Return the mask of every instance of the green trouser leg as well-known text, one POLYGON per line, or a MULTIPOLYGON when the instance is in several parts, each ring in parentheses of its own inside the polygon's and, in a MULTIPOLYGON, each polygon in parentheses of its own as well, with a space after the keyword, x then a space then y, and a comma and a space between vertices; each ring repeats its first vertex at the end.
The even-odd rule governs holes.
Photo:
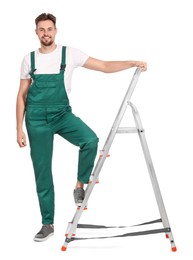
POLYGON ((98 140, 94 138, 89 141, 85 141, 85 144, 82 144, 80 147, 79 156, 78 171, 78 175, 77 179, 81 182, 87 184, 89 181, 90 175, 94 166, 94 160, 96 156, 97 150, 97 146, 98 140))
POLYGON ((78 171, 77 175, 77 179, 81 182, 87 184, 93 168, 97 152, 98 142, 99 140, 95 133, 78 117, 76 117, 73 113, 69 112, 71 113, 66 113, 64 120, 59 123, 58 128, 59 126, 59 131, 57 131, 58 134, 73 144, 80 147, 79 154, 78 171))
POLYGON ((53 134, 48 127, 43 126, 37 127, 27 126, 30 143, 31 149, 31 156, 35 173, 36 187, 42 218, 42 224, 54 224, 54 188, 52 174, 52 162, 53 140, 53 134))

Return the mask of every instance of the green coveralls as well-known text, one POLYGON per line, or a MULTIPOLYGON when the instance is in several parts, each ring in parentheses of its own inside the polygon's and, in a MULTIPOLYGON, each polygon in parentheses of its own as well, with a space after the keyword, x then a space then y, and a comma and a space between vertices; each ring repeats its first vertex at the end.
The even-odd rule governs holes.
POLYGON ((26 102, 26 113, 25 120, 30 144, 32 160, 35 174, 36 186, 40 207, 42 218, 42 224, 54 224, 54 188, 52 174, 52 159, 54 134, 58 134, 73 144, 80 147, 79 153, 78 172, 78 180, 83 183, 88 183, 91 172, 93 168, 97 150, 98 139, 96 135, 82 120, 74 115, 71 111, 71 109, 64 85, 64 77, 66 53, 66 47, 62 47, 62 52, 60 73, 56 74, 34 74, 35 68, 35 61, 34 52, 31 52, 31 70, 30 74, 32 79, 32 83, 28 91, 26 102))

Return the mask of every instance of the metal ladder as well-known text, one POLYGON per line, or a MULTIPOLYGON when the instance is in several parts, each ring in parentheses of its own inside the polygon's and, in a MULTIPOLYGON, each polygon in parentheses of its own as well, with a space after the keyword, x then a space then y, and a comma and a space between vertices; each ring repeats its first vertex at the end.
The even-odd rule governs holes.
POLYGON ((128 236, 150 234, 161 233, 165 233, 171 244, 171 249, 173 252, 177 251, 175 244, 174 239, 169 222, 164 204, 158 182, 156 176, 150 153, 148 147, 144 131, 139 114, 137 109, 130 101, 132 95, 139 78, 141 71, 139 67, 135 71, 127 91, 118 112, 112 127, 110 131, 100 156, 92 173, 90 177, 90 180, 85 191, 85 197, 82 203, 81 207, 78 207, 72 220, 68 225, 66 232, 66 238, 61 250, 66 251, 68 245, 71 241, 85 239, 93 239, 91 238, 81 238, 75 237, 76 229, 79 228, 110 228, 104 226, 90 225, 78 224, 80 218, 82 214, 84 209, 86 209, 89 198, 95 185, 98 181, 99 174, 108 155, 110 148, 117 133, 138 133, 144 155, 153 188, 161 218, 157 220, 146 223, 143 223, 143 225, 157 222, 162 222, 164 228, 146 231, 130 233, 125 234, 112 237, 123 237, 128 236), (125 112, 128 106, 131 107, 136 127, 119 127, 125 112))

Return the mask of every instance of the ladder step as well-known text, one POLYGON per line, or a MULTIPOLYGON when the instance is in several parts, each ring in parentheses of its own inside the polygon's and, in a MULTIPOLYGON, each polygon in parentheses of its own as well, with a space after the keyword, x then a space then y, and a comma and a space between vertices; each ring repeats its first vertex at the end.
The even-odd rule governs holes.
POLYGON ((138 129, 135 127, 119 127, 116 132, 117 133, 138 133, 138 129))

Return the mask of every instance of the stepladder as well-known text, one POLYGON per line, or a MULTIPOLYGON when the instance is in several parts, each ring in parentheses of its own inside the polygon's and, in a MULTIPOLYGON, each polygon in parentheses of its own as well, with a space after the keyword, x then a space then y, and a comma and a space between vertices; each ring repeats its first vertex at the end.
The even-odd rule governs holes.
MULTIPOLYGON (((90 238, 84 238, 76 237, 76 230, 79 228, 90 228, 92 229, 115 228, 111 226, 80 224, 79 225, 79 221, 83 212, 87 207, 88 201, 95 185, 98 181, 100 173, 106 159, 109 155, 109 151, 116 135, 117 134, 125 134, 134 133, 138 134, 147 167, 153 190, 157 204, 160 217, 159 219, 152 221, 143 223, 138 225, 145 225, 158 222, 162 223, 162 227, 158 229, 140 231, 112 236, 107 236, 102 238, 122 237, 143 235, 150 234, 165 233, 166 237, 169 241, 173 252, 177 251, 173 235, 160 189, 150 153, 146 139, 144 130, 139 113, 136 106, 130 101, 134 90, 137 84, 139 77, 141 73, 141 69, 138 67, 135 71, 120 107, 114 121, 102 150, 100 151, 100 155, 91 175, 90 180, 86 188, 85 193, 85 197, 83 201, 81 206, 77 208, 71 222, 69 222, 67 227, 65 240, 61 250, 66 252, 69 243, 75 240, 92 239, 90 238), (129 105, 131 109, 135 125, 134 127, 121 127, 121 123, 126 111, 129 105)), ((124 228, 122 226, 116 227, 117 228, 124 228)), ((100 237, 96 238, 100 239, 100 237)))

